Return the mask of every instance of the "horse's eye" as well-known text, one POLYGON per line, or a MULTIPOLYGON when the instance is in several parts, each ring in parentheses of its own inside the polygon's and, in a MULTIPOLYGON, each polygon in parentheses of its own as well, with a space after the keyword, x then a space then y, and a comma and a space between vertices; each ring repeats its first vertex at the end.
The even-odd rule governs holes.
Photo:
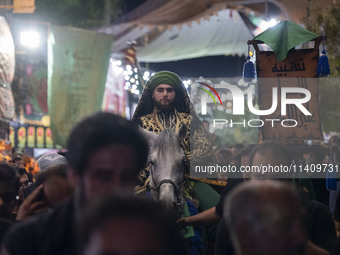
POLYGON ((154 161, 150 160, 149 161, 148 163, 154 166, 154 161))

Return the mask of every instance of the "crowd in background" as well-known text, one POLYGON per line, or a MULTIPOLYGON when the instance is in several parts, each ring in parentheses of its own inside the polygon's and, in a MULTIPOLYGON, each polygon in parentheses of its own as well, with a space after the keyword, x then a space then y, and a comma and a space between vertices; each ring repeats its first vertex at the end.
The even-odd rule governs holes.
MULTIPOLYGON (((227 185, 223 187, 213 186, 222 196, 219 204, 215 207, 185 219, 174 219, 165 212, 161 205, 151 200, 132 195, 136 176, 147 160, 147 143, 135 127, 128 121, 112 114, 100 113, 89 117, 78 124, 70 135, 67 153, 51 153, 36 159, 15 152, 10 159, 3 157, 0 166, 0 238, 2 242, 2 254, 189 254, 188 244, 183 238, 181 232, 182 227, 188 225, 199 227, 216 224, 217 228, 214 247, 203 246, 199 254, 339 254, 340 212, 340 198, 336 186, 338 182, 336 177, 329 177, 326 172, 323 178, 316 178, 306 175, 288 179, 262 180, 251 174, 246 174, 233 178, 222 176, 227 185), (330 185, 331 181, 335 182, 335 187, 330 185), (116 196, 107 196, 112 193, 116 196)), ((340 137, 333 136, 328 148, 305 147, 298 149, 294 147, 284 147, 268 141, 260 145, 247 145, 237 144, 221 149, 215 149, 215 155, 220 165, 232 165, 289 164, 293 162, 304 165, 320 163, 328 163, 337 164, 340 157, 340 137)))

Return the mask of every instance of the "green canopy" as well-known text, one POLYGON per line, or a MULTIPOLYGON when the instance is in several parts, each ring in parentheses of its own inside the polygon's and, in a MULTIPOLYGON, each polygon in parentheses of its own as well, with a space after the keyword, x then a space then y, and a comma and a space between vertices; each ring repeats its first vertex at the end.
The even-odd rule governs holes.
POLYGON ((253 40, 258 40, 262 41, 273 49, 275 55, 278 61, 284 60, 287 56, 288 51, 299 44, 307 42, 314 39, 318 37, 318 35, 311 32, 305 29, 301 26, 287 20, 281 21, 276 25, 266 30, 254 38, 253 40))

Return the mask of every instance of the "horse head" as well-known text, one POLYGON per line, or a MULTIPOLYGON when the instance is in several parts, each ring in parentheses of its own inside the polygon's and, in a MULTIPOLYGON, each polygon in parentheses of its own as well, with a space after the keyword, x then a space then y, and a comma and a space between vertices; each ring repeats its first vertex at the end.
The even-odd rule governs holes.
POLYGON ((179 217, 183 215, 184 207, 184 199, 182 193, 182 187, 184 175, 184 169, 186 157, 183 149, 181 143, 185 136, 187 129, 185 125, 182 126, 177 134, 171 129, 166 129, 157 135, 151 132, 143 130, 143 131, 150 143, 150 149, 148 163, 150 170, 150 185, 154 199, 159 200, 164 204, 168 211, 174 214, 174 216, 179 217))

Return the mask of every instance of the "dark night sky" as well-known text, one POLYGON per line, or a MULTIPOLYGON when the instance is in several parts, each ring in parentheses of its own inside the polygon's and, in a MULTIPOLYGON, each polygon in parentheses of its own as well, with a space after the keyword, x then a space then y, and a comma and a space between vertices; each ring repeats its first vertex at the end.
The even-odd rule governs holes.
POLYGON ((122 10, 124 14, 125 14, 131 11, 140 5, 144 2, 146 2, 146 0, 121 0, 122 6, 122 10))

